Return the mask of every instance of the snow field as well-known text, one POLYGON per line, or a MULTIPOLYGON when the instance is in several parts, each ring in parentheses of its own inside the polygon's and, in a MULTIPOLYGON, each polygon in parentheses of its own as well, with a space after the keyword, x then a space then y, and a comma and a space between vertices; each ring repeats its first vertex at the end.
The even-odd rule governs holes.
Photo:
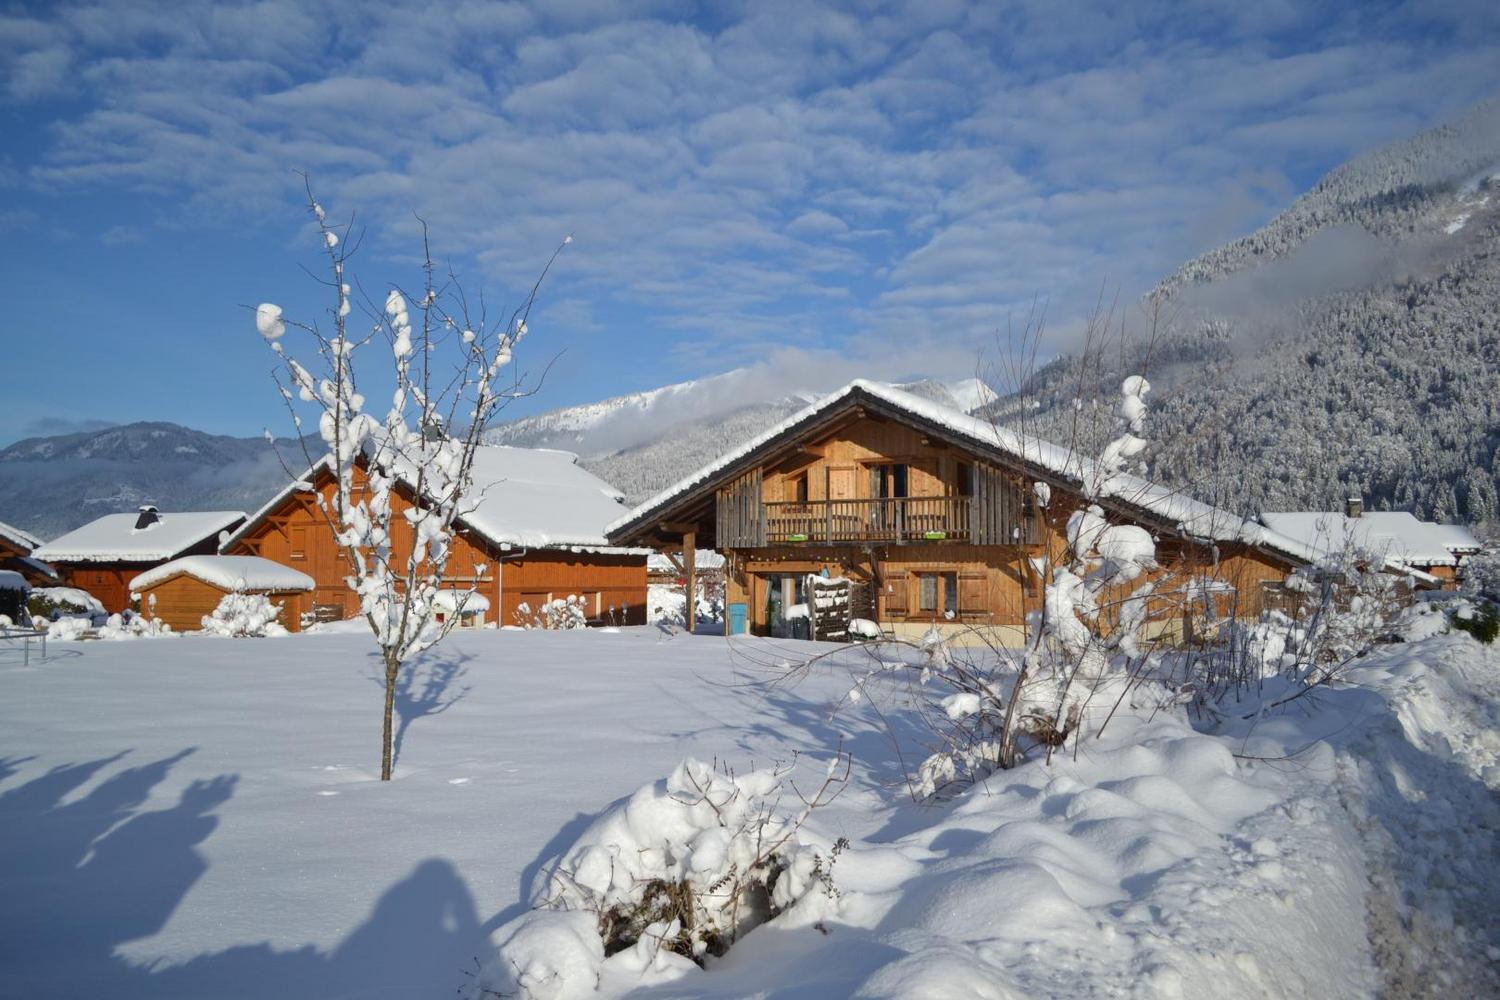
MULTIPOLYGON (((1307 708, 1195 731, 1178 711, 1124 710, 1073 753, 999 774, 947 804, 913 805, 905 795, 895 748, 865 708, 830 718, 850 679, 835 666, 794 688, 754 685, 732 643, 657 629, 455 633, 424 657, 398 698, 398 766, 390 786, 377 782, 379 684, 370 636, 355 624, 265 641, 202 637, 59 645, 47 664, 24 669, 0 647, 0 996, 190 997, 471 996, 503 963, 541 960, 562 971, 533 995, 692 997, 1186 997, 1495 995, 1500 900, 1495 787, 1500 776, 1500 658, 1462 634, 1384 648, 1307 708), (798 832, 822 853, 841 835, 853 841, 833 867, 834 897, 816 890, 704 969, 638 948, 604 959, 586 913, 529 913, 554 866, 613 830, 631 796, 673 774, 684 757, 730 762, 741 776, 792 760, 802 788, 818 783, 841 736, 855 760, 847 791, 798 832)), ((650 808, 631 816, 631 838, 647 844, 675 810, 650 808)), ((759 662, 806 651, 802 644, 746 640, 759 662)), ((908 762, 921 740, 896 722, 908 762)))

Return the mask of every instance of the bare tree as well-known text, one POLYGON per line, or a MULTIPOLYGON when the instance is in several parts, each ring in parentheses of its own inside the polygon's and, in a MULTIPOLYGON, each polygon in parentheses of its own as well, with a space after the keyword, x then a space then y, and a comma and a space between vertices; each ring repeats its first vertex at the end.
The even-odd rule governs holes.
MULTIPOLYGON (((357 332, 351 329, 353 287, 348 265, 355 248, 352 222, 333 226, 308 184, 307 203, 327 259, 329 278, 319 279, 330 295, 327 324, 288 321, 279 306, 266 302, 256 309, 257 327, 279 359, 273 376, 295 425, 310 475, 303 482, 337 541, 348 570, 347 581, 382 653, 385 687, 381 763, 381 780, 391 779, 394 701, 403 664, 441 639, 459 619, 459 614, 440 615, 439 597, 460 519, 473 509, 473 464, 487 426, 509 402, 532 391, 512 366, 513 352, 527 332, 527 321, 541 283, 563 246, 558 247, 518 308, 500 321, 489 320, 482 298, 472 307, 452 271, 438 275, 423 222, 423 280, 417 296, 391 286, 379 308, 361 293, 371 325, 357 332), (367 411, 361 375, 373 373, 370 379, 392 398, 382 417, 367 411), (316 455, 301 431, 299 404, 310 404, 326 454, 316 455), (307 336, 306 365, 281 341, 289 325, 307 336), (314 482, 317 469, 326 469, 334 486, 326 495, 314 482), (363 373, 355 363, 367 356, 373 360, 363 373)), ((477 565, 474 583, 456 595, 459 613, 487 567, 477 565)))

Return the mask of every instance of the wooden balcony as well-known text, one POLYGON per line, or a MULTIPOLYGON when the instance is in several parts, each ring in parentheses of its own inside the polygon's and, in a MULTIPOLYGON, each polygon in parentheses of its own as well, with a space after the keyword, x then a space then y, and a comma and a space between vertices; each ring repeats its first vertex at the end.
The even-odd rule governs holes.
POLYGON ((765 544, 832 544, 874 542, 903 543, 954 541, 967 542, 972 540, 970 523, 975 500, 969 496, 945 496, 878 499, 765 503, 765 544))

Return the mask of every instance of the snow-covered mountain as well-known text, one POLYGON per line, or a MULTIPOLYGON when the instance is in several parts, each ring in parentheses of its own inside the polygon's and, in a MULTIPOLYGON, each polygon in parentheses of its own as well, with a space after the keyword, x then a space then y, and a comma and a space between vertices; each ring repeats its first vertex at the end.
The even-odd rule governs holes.
MULTIPOLYGON (((1496 521, 1500 450, 1500 105, 1500 99, 1479 106, 1450 123, 1360 156, 1337 168, 1259 230, 1183 264, 1159 286, 1172 332, 1128 367, 1147 371, 1157 391, 1151 396, 1152 467, 1156 477, 1238 510, 1333 509, 1349 494, 1362 494, 1373 507, 1407 509, 1438 520, 1496 521)), ((1063 434, 1077 390, 1077 360, 1062 357, 1042 369, 1020 395, 997 403, 995 411, 1044 433, 1063 434)), ((1122 372, 1109 366, 1098 375, 1102 392, 1112 393, 1122 372)))
MULTIPOLYGON (((265 438, 240 438, 208 434, 172 423, 146 422, 94 431, 21 440, 0 451, 0 517, 46 539, 56 536, 104 514, 132 510, 142 503, 153 502, 166 509, 254 509, 286 482, 286 474, 265 438)), ((293 464, 301 457, 295 441, 277 442, 293 464)))

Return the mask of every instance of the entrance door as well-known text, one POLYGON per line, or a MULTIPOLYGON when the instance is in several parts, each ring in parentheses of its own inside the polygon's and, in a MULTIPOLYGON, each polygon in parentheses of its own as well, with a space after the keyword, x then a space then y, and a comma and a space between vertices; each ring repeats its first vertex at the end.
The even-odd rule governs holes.
POLYGON ((762 577, 766 592, 766 622, 768 635, 778 638, 808 638, 810 634, 809 611, 805 590, 805 577, 800 574, 769 574, 762 577))

